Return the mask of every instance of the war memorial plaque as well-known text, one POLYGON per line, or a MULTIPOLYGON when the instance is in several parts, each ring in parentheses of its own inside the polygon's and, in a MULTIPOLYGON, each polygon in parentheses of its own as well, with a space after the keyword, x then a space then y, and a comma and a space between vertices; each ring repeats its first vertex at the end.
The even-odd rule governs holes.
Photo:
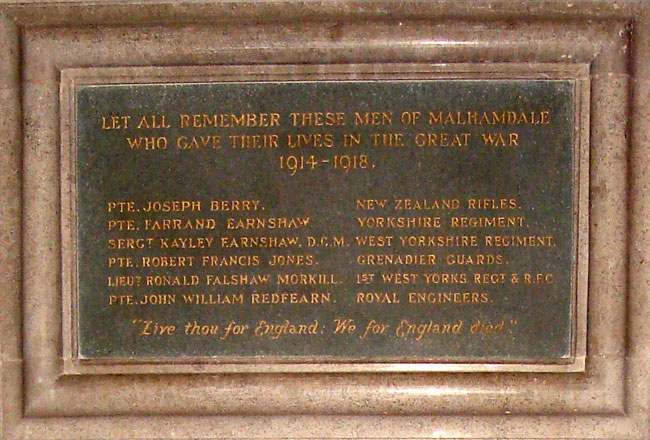
POLYGON ((293 76, 277 65, 273 76, 242 75, 236 68, 212 79, 156 80, 145 70, 133 69, 135 80, 121 82, 77 70, 64 71, 62 113, 71 134, 63 145, 63 210, 70 213, 64 232, 64 289, 67 293, 67 348, 76 368, 104 364, 167 363, 262 370, 271 365, 291 371, 316 371, 322 362, 346 372, 378 367, 397 371, 418 365, 420 369, 578 371, 584 368, 584 276, 579 259, 586 207, 586 153, 580 151, 586 95, 583 78, 559 75, 522 74, 496 76, 439 71, 328 77, 293 76))
POLYGON ((5 439, 403 439, 589 439, 646 440, 650 438, 649 325, 650 158, 650 6, 639 2, 543 2, 539 1, 411 2, 136 2, 132 1, 18 2, 0 0, 1 147, 0 354, 0 438, 5 439))

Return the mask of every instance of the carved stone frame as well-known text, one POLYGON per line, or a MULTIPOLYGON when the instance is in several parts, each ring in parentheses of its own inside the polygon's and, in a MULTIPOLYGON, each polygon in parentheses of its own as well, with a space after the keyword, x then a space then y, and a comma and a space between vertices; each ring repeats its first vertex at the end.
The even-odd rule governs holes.
POLYGON ((649 295, 650 273, 644 256, 650 243, 650 170, 646 163, 650 153, 648 97, 650 93, 650 21, 646 7, 609 3, 547 4, 519 1, 503 6, 496 2, 481 2, 471 5, 332 2, 309 4, 277 3, 159 3, 148 5, 110 1, 103 3, 1 5, 0 37, 2 96, 0 162, 2 166, 2 250, 0 254, 1 422, 3 439, 61 438, 287 438, 291 437, 460 438, 598 438, 645 439, 649 437, 650 355, 649 295), (588 66, 591 85, 588 325, 586 371, 573 373, 488 373, 394 372, 301 374, 295 373, 171 374, 161 367, 158 374, 95 374, 63 375, 61 239, 59 85, 63 69, 134 66, 401 63, 475 63, 479 62, 572 64, 588 66))

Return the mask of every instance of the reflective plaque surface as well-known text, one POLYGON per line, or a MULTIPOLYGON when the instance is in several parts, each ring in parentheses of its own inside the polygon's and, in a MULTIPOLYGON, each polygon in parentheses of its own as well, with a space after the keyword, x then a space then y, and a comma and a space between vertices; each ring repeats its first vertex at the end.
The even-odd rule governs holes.
POLYGON ((571 363, 575 346, 577 217, 576 85, 574 80, 538 79, 342 80, 338 81, 271 81, 80 85, 74 91, 74 179, 76 282, 74 301, 75 355, 81 360, 139 360, 239 362, 308 362, 571 363))

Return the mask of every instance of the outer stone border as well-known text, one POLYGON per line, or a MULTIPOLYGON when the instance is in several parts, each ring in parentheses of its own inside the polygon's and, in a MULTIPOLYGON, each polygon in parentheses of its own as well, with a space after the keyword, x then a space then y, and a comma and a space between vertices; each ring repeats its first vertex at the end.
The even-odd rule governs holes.
POLYGON ((650 325, 648 250, 650 243, 650 146, 648 98, 650 90, 650 9, 643 5, 602 2, 553 3, 529 2, 423 3, 157 3, 149 5, 109 1, 105 3, 64 3, 1 4, 0 39, 0 99, 1 228, 0 276, 1 412, 2 439, 179 438, 590 438, 649 439, 650 325), (60 190, 58 73, 65 68, 231 64, 296 64, 517 62, 588 64, 591 82, 589 293, 586 372, 582 373, 232 374, 171 374, 147 375, 96 375, 62 376, 60 190))

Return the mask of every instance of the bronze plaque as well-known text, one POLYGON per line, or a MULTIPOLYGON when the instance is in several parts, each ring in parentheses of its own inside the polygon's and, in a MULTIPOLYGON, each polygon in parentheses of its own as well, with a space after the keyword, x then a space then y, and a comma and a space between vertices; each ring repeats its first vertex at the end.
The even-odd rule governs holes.
POLYGON ((263 68, 255 78, 234 73, 213 79, 112 81, 102 79, 69 82, 70 152, 70 224, 71 256, 70 346, 76 363, 145 363, 405 365, 575 365, 578 334, 580 160, 580 79, 568 76, 427 74, 321 77, 282 75, 264 77, 263 68))

